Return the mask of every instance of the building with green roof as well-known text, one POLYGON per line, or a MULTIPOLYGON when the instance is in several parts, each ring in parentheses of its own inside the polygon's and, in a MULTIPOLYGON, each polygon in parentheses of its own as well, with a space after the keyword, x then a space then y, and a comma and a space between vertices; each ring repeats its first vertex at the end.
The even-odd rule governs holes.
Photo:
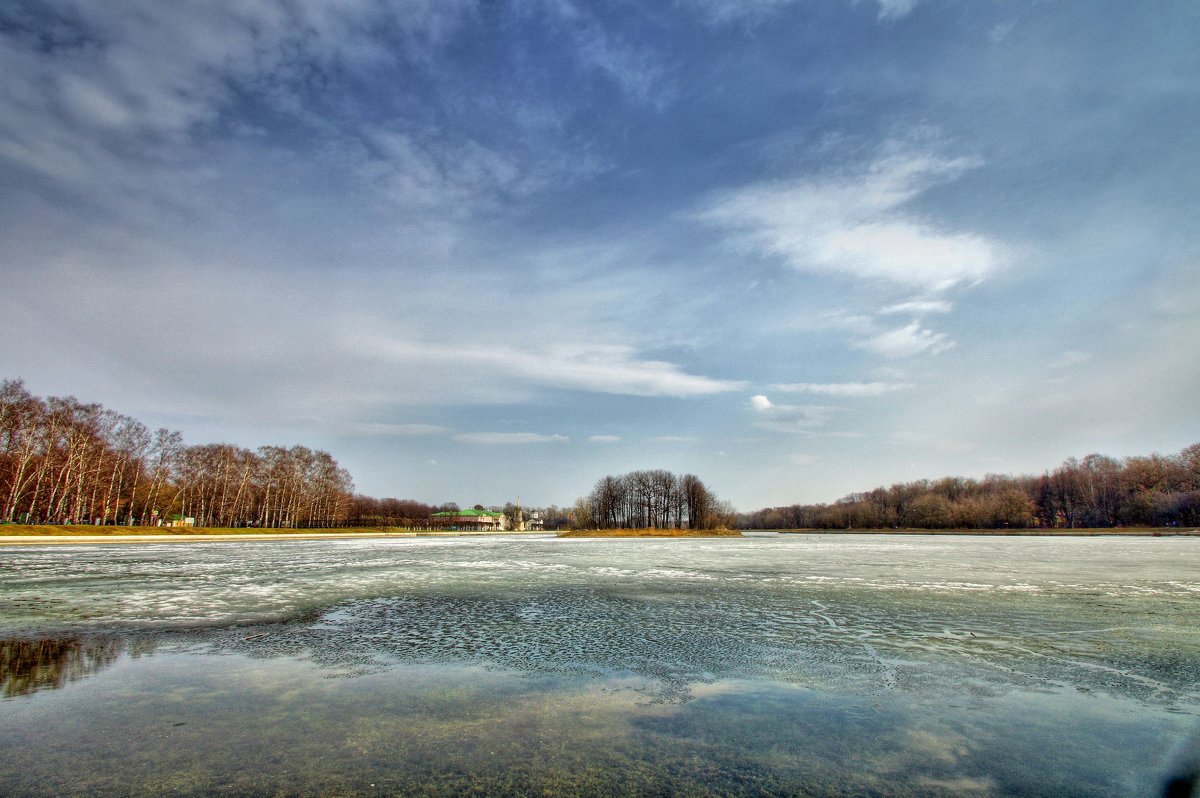
POLYGON ((504 530, 508 528, 507 519, 504 513, 496 511, 469 509, 438 512, 431 515, 434 525, 456 530, 472 531, 485 530, 504 530))

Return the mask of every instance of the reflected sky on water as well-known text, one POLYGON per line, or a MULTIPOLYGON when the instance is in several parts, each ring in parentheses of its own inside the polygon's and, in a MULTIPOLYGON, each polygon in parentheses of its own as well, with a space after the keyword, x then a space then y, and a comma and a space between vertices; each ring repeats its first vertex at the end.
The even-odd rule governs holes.
POLYGON ((518 538, 54 547, 0 550, 0 683, 0 791, 4 794, 460 794, 476 788, 487 794, 1002 795, 1153 795, 1176 748, 1200 719, 1200 541, 1193 539, 888 538, 788 537, 735 540, 565 540, 518 538))

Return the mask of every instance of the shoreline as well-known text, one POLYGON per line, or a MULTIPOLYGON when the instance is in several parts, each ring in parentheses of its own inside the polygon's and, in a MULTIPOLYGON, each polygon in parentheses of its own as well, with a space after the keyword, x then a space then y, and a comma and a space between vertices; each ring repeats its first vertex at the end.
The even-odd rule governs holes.
POLYGON ((47 534, 29 533, 14 535, 0 534, 0 546, 115 544, 263 541, 285 541, 347 539, 351 540, 430 537, 492 537, 500 535, 553 535, 542 531, 494 531, 369 529, 362 531, 341 531, 305 530, 266 532, 142 532, 105 534, 64 532, 47 534))
POLYGON ((367 528, 360 531, 297 530, 292 531, 252 532, 225 531, 100 533, 72 531, 90 528, 79 526, 48 533, 34 532, 12 535, 0 534, 0 547, 12 546, 174 543, 205 542, 223 542, 304 541, 340 539, 355 540, 431 537, 543 536, 549 538, 687 538, 752 537, 758 535, 858 535, 1005 537, 1200 537, 1200 528, 1123 528, 986 530, 870 529, 835 530, 803 529, 740 530, 714 534, 644 534, 632 534, 627 530, 591 530, 563 535, 544 531, 517 531, 413 530, 390 528, 367 528))

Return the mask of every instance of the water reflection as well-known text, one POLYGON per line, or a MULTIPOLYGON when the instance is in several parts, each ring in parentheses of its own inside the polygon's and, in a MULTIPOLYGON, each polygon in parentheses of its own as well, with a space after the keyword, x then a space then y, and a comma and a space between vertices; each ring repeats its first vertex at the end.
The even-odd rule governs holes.
POLYGON ((693 686, 691 701, 648 704, 637 677, 532 676, 499 669, 450 665, 403 665, 351 679, 329 679, 326 668, 292 658, 255 659, 231 653, 216 655, 160 649, 155 657, 127 663, 119 677, 95 680, 93 689, 64 692, 51 712, 37 702, 11 703, 0 716, 0 792, 6 796, 79 795, 374 795, 607 796, 632 795, 870 795, 882 798, 929 796, 1152 796, 1163 775, 1145 753, 1171 740, 1125 701, 1101 706, 1079 700, 1047 714, 1036 696, 1012 695, 972 707, 946 700, 920 706, 898 695, 858 696, 816 691, 768 680, 719 680, 693 686))
POLYGON ((77 640, 6 640, 0 642, 0 687, 6 698, 31 695, 39 690, 60 688, 70 682, 74 682, 113 664, 121 654, 121 645, 115 642, 87 643, 77 640))
POLYGON ((153 652, 155 645, 152 641, 140 641, 132 648, 128 642, 115 638, 88 640, 71 638, 65 639, 17 640, 0 640, 0 693, 6 698, 30 695, 42 689, 56 689, 94 674, 112 665, 128 650, 135 656, 153 652))

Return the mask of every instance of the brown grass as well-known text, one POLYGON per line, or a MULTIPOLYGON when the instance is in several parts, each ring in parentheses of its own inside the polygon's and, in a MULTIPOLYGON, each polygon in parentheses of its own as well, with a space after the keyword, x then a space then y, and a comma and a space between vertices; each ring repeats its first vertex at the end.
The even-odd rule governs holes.
POLYGON ((63 525, 34 525, 0 524, 0 536, 107 536, 148 535, 181 536, 204 535, 292 535, 315 534, 392 533, 409 532, 408 529, 396 527, 317 528, 309 529, 277 528, 230 528, 123 526, 63 525))
POLYGON ((581 537, 593 538, 608 537, 741 537, 741 531, 724 529, 713 530, 669 529, 641 528, 637 529, 570 530, 559 532, 558 537, 576 538, 581 537))

